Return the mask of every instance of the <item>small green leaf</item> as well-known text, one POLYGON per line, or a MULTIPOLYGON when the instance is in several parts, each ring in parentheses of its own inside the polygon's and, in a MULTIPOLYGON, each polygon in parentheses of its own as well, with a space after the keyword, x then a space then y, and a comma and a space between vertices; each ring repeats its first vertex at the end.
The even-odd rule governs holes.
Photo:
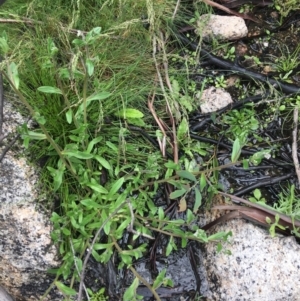
POLYGON ((62 231, 64 235, 69 236, 70 236, 71 233, 69 229, 65 228, 62 228, 62 231))
POLYGON ((59 88, 48 86, 39 86, 41 87, 37 88, 37 90, 44 93, 55 94, 63 94, 61 90, 59 88))
POLYGON ((200 191, 202 192, 204 188, 205 188, 207 184, 206 179, 206 177, 204 173, 201 174, 200 183, 200 191))
POLYGON ((221 243, 219 242, 217 245, 217 253, 220 253, 221 252, 223 248, 221 243))
POLYGON ((122 262, 128 265, 131 265, 132 263, 132 256, 125 254, 123 254, 119 253, 121 258, 121 261, 124 261, 122 262))
POLYGON ((75 229, 79 229, 80 227, 76 220, 75 220, 74 216, 71 216, 70 219, 72 225, 75 229))
POLYGON ((80 273, 82 270, 82 260, 80 258, 76 257, 75 256, 76 267, 78 272, 80 273))
POLYGON ((189 225, 195 218, 195 217, 191 210, 189 209, 188 208, 186 215, 187 216, 186 220, 189 225))
POLYGON ((219 240, 227 241, 228 237, 233 235, 232 234, 230 230, 229 232, 218 232, 208 237, 208 241, 219 240))
POLYGON ((117 193, 122 186, 125 180, 125 178, 123 177, 119 179, 112 185, 112 186, 108 194, 108 199, 117 193))
POLYGON ((72 123, 72 111, 70 108, 66 113, 66 119, 69 125, 70 124, 72 123))
POLYGON ((125 119, 128 118, 141 118, 145 115, 142 112, 136 109, 131 108, 127 108, 123 110, 121 110, 118 114, 117 112, 117 116, 121 116, 120 117, 125 119))
POLYGON ((166 250, 166 256, 169 256, 173 249, 173 237, 171 236, 168 244, 166 250))
POLYGON ((202 203, 202 196, 198 188, 195 188, 195 201, 193 211, 195 213, 197 212, 202 203))
POLYGON ((21 136, 24 140, 25 137, 29 137, 30 139, 37 140, 43 140, 47 139, 46 135, 45 134, 32 131, 27 131, 27 133, 26 134, 22 134, 21 136))
POLYGON ((106 141, 106 143, 105 144, 111 149, 116 152, 118 151, 118 149, 115 144, 111 143, 110 141, 106 141))
POLYGON ((166 271, 166 269, 162 269, 161 271, 156 278, 153 284, 153 289, 155 290, 160 287, 163 283, 165 277, 166 271))
POLYGON ((243 162, 243 168, 245 169, 249 169, 249 160, 244 159, 243 162))
POLYGON ((91 153, 92 150, 95 145, 101 141, 102 141, 102 137, 100 136, 98 137, 97 137, 90 141, 87 148, 87 153, 91 153))
POLYGON ((110 227, 112 223, 111 219, 110 221, 109 221, 104 225, 103 229, 106 235, 109 235, 110 231, 110 227))
POLYGON ((18 69, 17 65, 13 62, 9 65, 8 69, 11 81, 12 81, 16 89, 18 90, 19 86, 19 82, 20 82, 19 80, 18 69))
POLYGON ((123 232, 125 228, 128 228, 126 227, 130 224, 131 220, 131 217, 129 216, 128 218, 124 220, 118 228, 116 232, 117 233, 121 236, 123 235, 123 232))
POLYGON ((137 278, 135 278, 133 282, 126 290, 123 296, 123 301, 131 301, 137 299, 135 298, 136 296, 136 291, 139 285, 139 279, 137 278))
POLYGON ((56 191, 61 185, 65 168, 64 166, 58 169, 57 170, 49 166, 47 166, 47 168, 50 172, 51 176, 52 176, 54 181, 53 186, 53 190, 56 191))
POLYGON ((163 220, 164 218, 164 211, 162 207, 159 207, 159 208, 158 212, 159 220, 163 220))
POLYGON ((177 133, 177 137, 178 141, 181 141, 185 139, 188 133, 189 129, 189 125, 186 118, 184 117, 181 122, 178 128, 177 133))
POLYGON ((255 198, 257 199, 255 200, 260 200, 261 198, 261 191, 259 189, 255 189, 253 193, 255 198))
POLYGON ((77 294, 77 292, 73 289, 69 287, 58 281, 55 281, 55 284, 60 291, 64 294, 69 296, 73 296, 77 294))
POLYGON ((179 170, 179 164, 177 164, 172 161, 168 161, 168 162, 164 164, 165 167, 169 169, 178 170, 179 170))
POLYGON ((2 50, 2 54, 4 55, 8 53, 9 49, 9 48, 6 37, 1 37, 0 40, 0 49, 2 50))
POLYGON ((108 170, 112 169, 111 168, 111 167, 108 161, 102 157, 97 155, 94 156, 94 157, 101 165, 102 166, 108 170))
POLYGON ((75 157, 75 158, 87 160, 92 158, 95 156, 92 154, 90 154, 86 152, 76 151, 71 151, 65 150, 61 152, 63 156, 64 155, 67 156, 71 158, 71 157, 75 157))
POLYGON ((40 124, 44 125, 46 122, 46 120, 43 115, 42 117, 37 111, 34 117, 36 121, 40 124))
POLYGON ((89 104, 90 101, 97 100, 103 100, 109 97, 110 95, 111 97, 111 93, 107 92, 100 92, 93 94, 88 97, 87 98, 86 100, 89 104))
POLYGON ((101 205, 91 199, 83 199, 85 200, 81 200, 80 203, 85 206, 89 208, 95 208, 95 209, 103 207, 101 205))
POLYGON ((91 188, 95 191, 102 194, 107 194, 108 192, 104 187, 99 184, 95 183, 89 183, 85 185, 91 188))
POLYGON ((185 170, 181 170, 183 171, 179 171, 176 173, 180 176, 179 177, 187 179, 191 181, 196 182, 197 180, 195 176, 190 172, 185 170))
POLYGON ((47 41, 47 47, 48 53, 52 56, 53 56, 58 53, 59 50, 58 49, 52 39, 53 38, 48 38, 47 41))
POLYGON ((140 127, 145 127, 146 125, 146 123, 142 120, 144 119, 138 118, 127 118, 127 122, 130 124, 140 127))
POLYGON ((94 71, 94 64, 92 60, 91 59, 87 59, 86 62, 86 66, 88 75, 91 76, 93 75, 94 71))
POLYGON ((80 104, 75 115, 76 118, 79 118, 82 114, 84 109, 84 105, 87 105, 86 106, 87 109, 88 107, 92 101, 97 100, 102 100, 108 98, 111 94, 112 93, 104 92, 100 92, 98 93, 93 94, 87 98, 85 101, 87 102, 84 104, 84 102, 80 104))
POLYGON ((180 190, 176 190, 171 193, 170 196, 171 199, 175 199, 180 197, 186 193, 187 192, 186 189, 178 189, 180 190))
POLYGON ((238 158, 239 159, 241 152, 242 147, 241 146, 239 138, 236 138, 233 145, 232 151, 231 160, 233 163, 237 162, 238 158))
POLYGON ((99 250, 108 249, 112 247, 113 245, 113 243, 102 243, 104 244, 99 243, 95 243, 93 247, 94 250, 99 250))

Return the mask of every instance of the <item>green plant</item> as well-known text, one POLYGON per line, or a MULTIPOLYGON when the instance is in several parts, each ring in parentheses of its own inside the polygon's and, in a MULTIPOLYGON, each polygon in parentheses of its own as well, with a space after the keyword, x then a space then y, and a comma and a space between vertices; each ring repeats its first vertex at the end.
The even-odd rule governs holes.
MULTIPOLYGON (((170 284, 163 276, 159 276, 151 286, 132 268, 133 262, 144 255, 148 244, 147 239, 152 239, 153 233, 158 232, 168 236, 167 254, 177 248, 176 237, 184 248, 189 240, 204 242, 227 239, 228 233, 208 235, 195 224, 196 213, 201 204, 202 195, 207 188, 204 171, 191 166, 184 160, 189 171, 182 171, 180 164, 165 161, 157 150, 139 138, 133 137, 128 124, 153 129, 143 104, 154 87, 150 79, 156 78, 149 51, 151 33, 144 30, 141 19, 124 20, 119 5, 127 7, 125 3, 117 1, 117 11, 120 15, 120 24, 102 24, 102 26, 90 27, 92 20, 88 20, 85 26, 92 29, 85 33, 77 32, 77 36, 69 31, 70 26, 82 26, 82 19, 77 15, 83 12, 76 1, 72 1, 73 16, 64 18, 70 23, 65 25, 45 18, 42 23, 37 23, 38 33, 27 31, 25 40, 36 61, 34 65, 23 59, 19 65, 12 62, 20 50, 9 46, 13 43, 7 34, 2 35, 1 46, 5 61, 2 67, 4 76, 20 100, 37 123, 36 129, 29 129, 25 123, 20 130, 25 146, 38 157, 45 156, 49 157, 42 176, 49 184, 48 190, 57 195, 61 200, 60 212, 53 212, 51 218, 53 224, 52 239, 57 246, 63 263, 58 269, 49 271, 57 276, 54 283, 68 300, 75 294, 74 283, 80 283, 84 273, 87 249, 97 262, 106 263, 116 249, 120 259, 120 268, 127 266, 137 276, 123 298, 138 298, 134 292, 138 283, 143 282, 155 295, 155 289, 161 285, 170 284), (186 195, 195 192, 196 199, 193 211, 187 210, 187 220, 170 220, 163 210, 154 206, 153 199, 161 183, 169 183, 176 188, 170 197, 183 203, 186 195), (118 241, 126 231, 133 233, 133 243, 120 248, 118 241), (147 242, 135 246, 136 240, 142 236, 147 242), (140 39, 137 48, 133 41, 140 39)), ((187 113, 193 109, 191 99, 184 97, 175 78, 172 82, 173 91, 169 94, 187 113)), ((183 141, 188 132, 186 119, 182 119, 177 133, 183 141)), ((110 12, 106 3, 100 8, 115 20, 115 12, 110 12)), ((189 142, 182 142, 190 154, 196 146, 201 153, 200 144, 189 148, 189 142)), ((37 19, 46 16, 46 11, 33 11, 37 19)), ((101 290, 90 298, 103 299, 101 290)), ((140 9, 148 9, 143 1, 140 9)))
POLYGON ((108 300, 108 297, 105 296, 105 290, 106 289, 102 288, 97 292, 93 293, 89 288, 88 291, 90 298, 91 301, 103 301, 108 300))
MULTIPOLYGON (((51 218, 53 225, 52 238, 57 247, 63 263, 58 269, 50 271, 56 275, 55 284, 68 301, 76 294, 75 284, 82 285, 86 260, 91 255, 97 261, 105 264, 116 251, 119 257, 119 268, 127 267, 135 277, 123 296, 123 300, 138 300, 137 288, 140 283, 146 285, 157 299, 156 289, 163 285, 172 285, 164 269, 151 284, 133 269, 133 263, 145 254, 150 240, 158 233, 167 236, 166 255, 194 240, 201 243, 226 241, 231 232, 209 235, 196 224, 198 211, 206 199, 210 200, 219 186, 218 174, 222 167, 212 153, 212 144, 193 141, 189 136, 189 115, 197 108, 193 96, 204 88, 205 81, 199 86, 193 78, 193 70, 198 64, 198 53, 178 50, 168 40, 169 28, 174 12, 174 1, 94 1, 92 5, 83 5, 82 1, 71 0, 68 6, 61 0, 55 2, 48 0, 21 3, 13 0, 7 3, 15 13, 17 24, 6 29, 0 38, 0 45, 4 59, 1 68, 6 79, 36 124, 34 129, 23 125, 20 130, 26 148, 38 158, 46 156, 48 160, 42 172, 41 178, 44 182, 46 192, 61 200, 59 211, 53 212, 51 218), (175 115, 176 127, 172 134, 183 155, 178 161, 166 160, 153 145, 131 130, 132 126, 140 126, 140 133, 147 133, 152 138, 164 138, 144 104, 154 93, 159 117, 165 121, 166 129, 171 125, 166 121, 175 115), (159 189, 166 183, 174 188, 169 197, 179 205, 179 210, 185 212, 185 219, 176 218, 172 221, 161 207, 156 207, 153 201, 159 189), (132 233, 133 241, 120 247, 118 241, 128 233, 132 233), (161 56, 161 52, 155 58, 151 55, 157 47, 167 52, 161 56), (19 21, 28 22, 28 16, 34 20, 27 29, 19 21), (171 104, 171 113, 166 117, 165 111, 166 103, 171 104), (163 85, 159 87, 155 84, 160 74, 163 85), (189 207, 188 200, 191 195, 195 202, 189 207), (157 58, 159 68, 152 62, 157 58), (162 43, 155 47, 153 41, 162 43), (167 88, 163 86, 170 79, 167 88)), ((224 121, 229 127, 225 135, 234 142, 231 165, 238 164, 239 157, 249 135, 255 132, 259 127, 254 108, 250 106, 240 111, 235 110, 224 115, 224 121)), ((261 151, 243 163, 259 164, 268 151, 261 151)), ((230 44, 223 45, 213 41, 219 48, 224 48, 228 59, 233 59, 235 50, 230 44)), ((105 300, 104 288, 95 293, 88 290, 91 300, 105 300)), ((203 3, 196 3, 197 9, 195 15, 198 19, 202 11, 208 12, 209 8, 203 3)), ((225 87, 224 75, 215 79, 218 86, 225 87)), ((177 20, 181 21, 181 10, 177 12, 177 20)), ((171 153, 172 147, 167 143, 166 149, 171 153)), ((11 12, 2 13, 12 19, 11 12)), ((53 208, 50 201, 46 208, 53 208)))
MULTIPOLYGON (((272 207, 266 204, 266 199, 262 197, 261 191, 259 189, 255 189, 253 193, 254 197, 249 198, 250 201, 261 205, 269 209, 273 209, 279 213, 275 215, 275 221, 272 222, 268 216, 266 220, 270 225, 269 231, 272 237, 276 236, 275 235, 276 228, 284 230, 286 229, 280 223, 280 218, 279 214, 281 213, 286 215, 292 218, 292 221, 296 219, 299 220, 300 218, 300 204, 299 200, 295 195, 295 186, 291 185, 286 191, 280 193, 277 201, 272 207)), ((300 236, 299 229, 294 226, 293 233, 298 237, 300 236)))
POLYGON ((296 0, 275 0, 274 2, 274 6, 283 17, 286 17, 289 13, 290 11, 300 9, 299 2, 296 0))
POLYGON ((233 45, 232 47, 228 49, 224 56, 225 59, 234 60, 236 56, 235 52, 235 48, 233 45))
POLYGON ((295 50, 291 53, 289 53, 289 49, 285 46, 283 46, 287 48, 283 50, 281 50, 281 57, 275 59, 274 69, 278 71, 280 73, 279 78, 282 80, 289 81, 289 77, 292 72, 299 66, 299 60, 300 46, 297 46, 295 50))
POLYGON ((225 88, 227 87, 226 80, 224 77, 224 75, 222 75, 220 76, 215 78, 215 86, 218 88, 225 88))
POLYGON ((285 214, 295 219, 300 219, 300 201, 299 197, 295 195, 295 185, 291 185, 285 190, 279 194, 279 198, 277 202, 275 203, 274 207, 277 211, 285 214))
POLYGON ((242 137, 240 136, 247 137, 251 134, 255 132, 259 127, 259 123, 255 115, 255 111, 253 106, 251 105, 239 110, 233 110, 223 116, 222 121, 223 123, 228 125, 230 127, 225 131, 229 133, 234 137, 242 137))
POLYGON ((255 197, 251 197, 248 199, 252 202, 258 203, 261 202, 264 204, 266 203, 266 199, 262 197, 261 191, 259 189, 255 189, 253 192, 253 196, 255 197))

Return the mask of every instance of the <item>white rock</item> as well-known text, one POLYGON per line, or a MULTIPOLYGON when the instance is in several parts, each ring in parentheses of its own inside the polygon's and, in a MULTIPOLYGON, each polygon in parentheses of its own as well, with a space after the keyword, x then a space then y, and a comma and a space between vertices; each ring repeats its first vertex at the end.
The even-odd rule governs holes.
POLYGON ((210 15, 206 14, 201 16, 197 23, 197 28, 195 32, 203 38, 209 40, 213 38, 224 40, 233 40, 241 38, 247 36, 248 32, 244 19, 234 16, 226 16, 210 15))
MULTIPOLYGON (((51 229, 51 225, 49 221, 49 214, 40 210, 38 203, 38 192, 36 188, 38 177, 36 170, 23 158, 21 153, 9 151, 0 164, 0 284, 19 301, 34 301, 39 299, 49 287, 54 278, 47 273, 48 268, 60 267, 57 258, 57 252, 51 241, 50 235, 51 229)), ((5 103, 4 112, 4 133, 13 132, 16 126, 24 121, 21 115, 14 112, 13 108, 7 103, 5 103)), ((62 300, 62 296, 55 294, 48 296, 48 300, 62 300)), ((0 148, 0 155, 8 141, 4 140, 4 144, 0 148)))
POLYGON ((202 113, 207 113, 216 111, 224 107, 233 102, 233 101, 229 93, 224 90, 224 89, 220 88, 210 87, 209 89, 203 90, 200 101, 200 108, 202 113))
POLYGON ((268 231, 244 220, 232 220, 222 225, 215 227, 214 232, 221 231, 233 231, 233 237, 229 240, 232 242, 223 244, 224 250, 230 250, 233 255, 229 255, 222 253, 217 253, 215 243, 210 243, 205 245, 207 253, 204 258, 204 264, 207 270, 207 275, 208 291, 202 293, 210 300, 227 301, 243 300, 260 301, 278 301, 287 300, 292 301, 300 300, 300 247, 293 237, 288 237, 278 236, 273 238, 269 235, 268 231))

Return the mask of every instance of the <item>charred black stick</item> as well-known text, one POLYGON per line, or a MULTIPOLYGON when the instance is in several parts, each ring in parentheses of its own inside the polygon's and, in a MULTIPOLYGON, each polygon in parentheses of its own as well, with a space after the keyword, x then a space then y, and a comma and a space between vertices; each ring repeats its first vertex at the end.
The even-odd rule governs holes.
POLYGON ((241 196, 252 191, 257 188, 262 187, 268 186, 269 185, 273 185, 280 182, 288 179, 295 175, 293 174, 295 173, 290 173, 285 175, 277 177, 273 177, 269 179, 265 180, 261 180, 257 183, 255 183, 252 185, 250 185, 239 190, 235 192, 234 193, 235 196, 241 196))
MULTIPOLYGON (((279 88, 283 92, 287 94, 293 94, 300 93, 300 87, 291 84, 285 83, 280 81, 261 74, 247 69, 236 64, 230 61, 216 56, 210 53, 206 49, 200 48, 200 54, 213 64, 225 69, 237 72, 241 77, 246 78, 251 80, 255 80, 272 85, 279 88)), ((185 36, 179 33, 176 33, 177 38, 185 45, 195 52, 199 48, 197 44, 191 41, 185 36)))

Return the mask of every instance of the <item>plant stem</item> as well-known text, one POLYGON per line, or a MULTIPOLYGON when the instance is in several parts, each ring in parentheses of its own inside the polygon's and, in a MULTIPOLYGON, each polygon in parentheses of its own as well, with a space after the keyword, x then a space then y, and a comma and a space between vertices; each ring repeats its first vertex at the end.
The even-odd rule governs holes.
MULTIPOLYGON (((133 267, 134 266, 130 266, 128 267, 134 275, 136 277, 151 291, 154 297, 157 301, 161 301, 161 300, 157 293, 149 283, 140 275, 137 272, 133 267)), ((122 253, 122 250, 113 236, 111 236, 112 239, 115 246, 119 253, 122 253)))

